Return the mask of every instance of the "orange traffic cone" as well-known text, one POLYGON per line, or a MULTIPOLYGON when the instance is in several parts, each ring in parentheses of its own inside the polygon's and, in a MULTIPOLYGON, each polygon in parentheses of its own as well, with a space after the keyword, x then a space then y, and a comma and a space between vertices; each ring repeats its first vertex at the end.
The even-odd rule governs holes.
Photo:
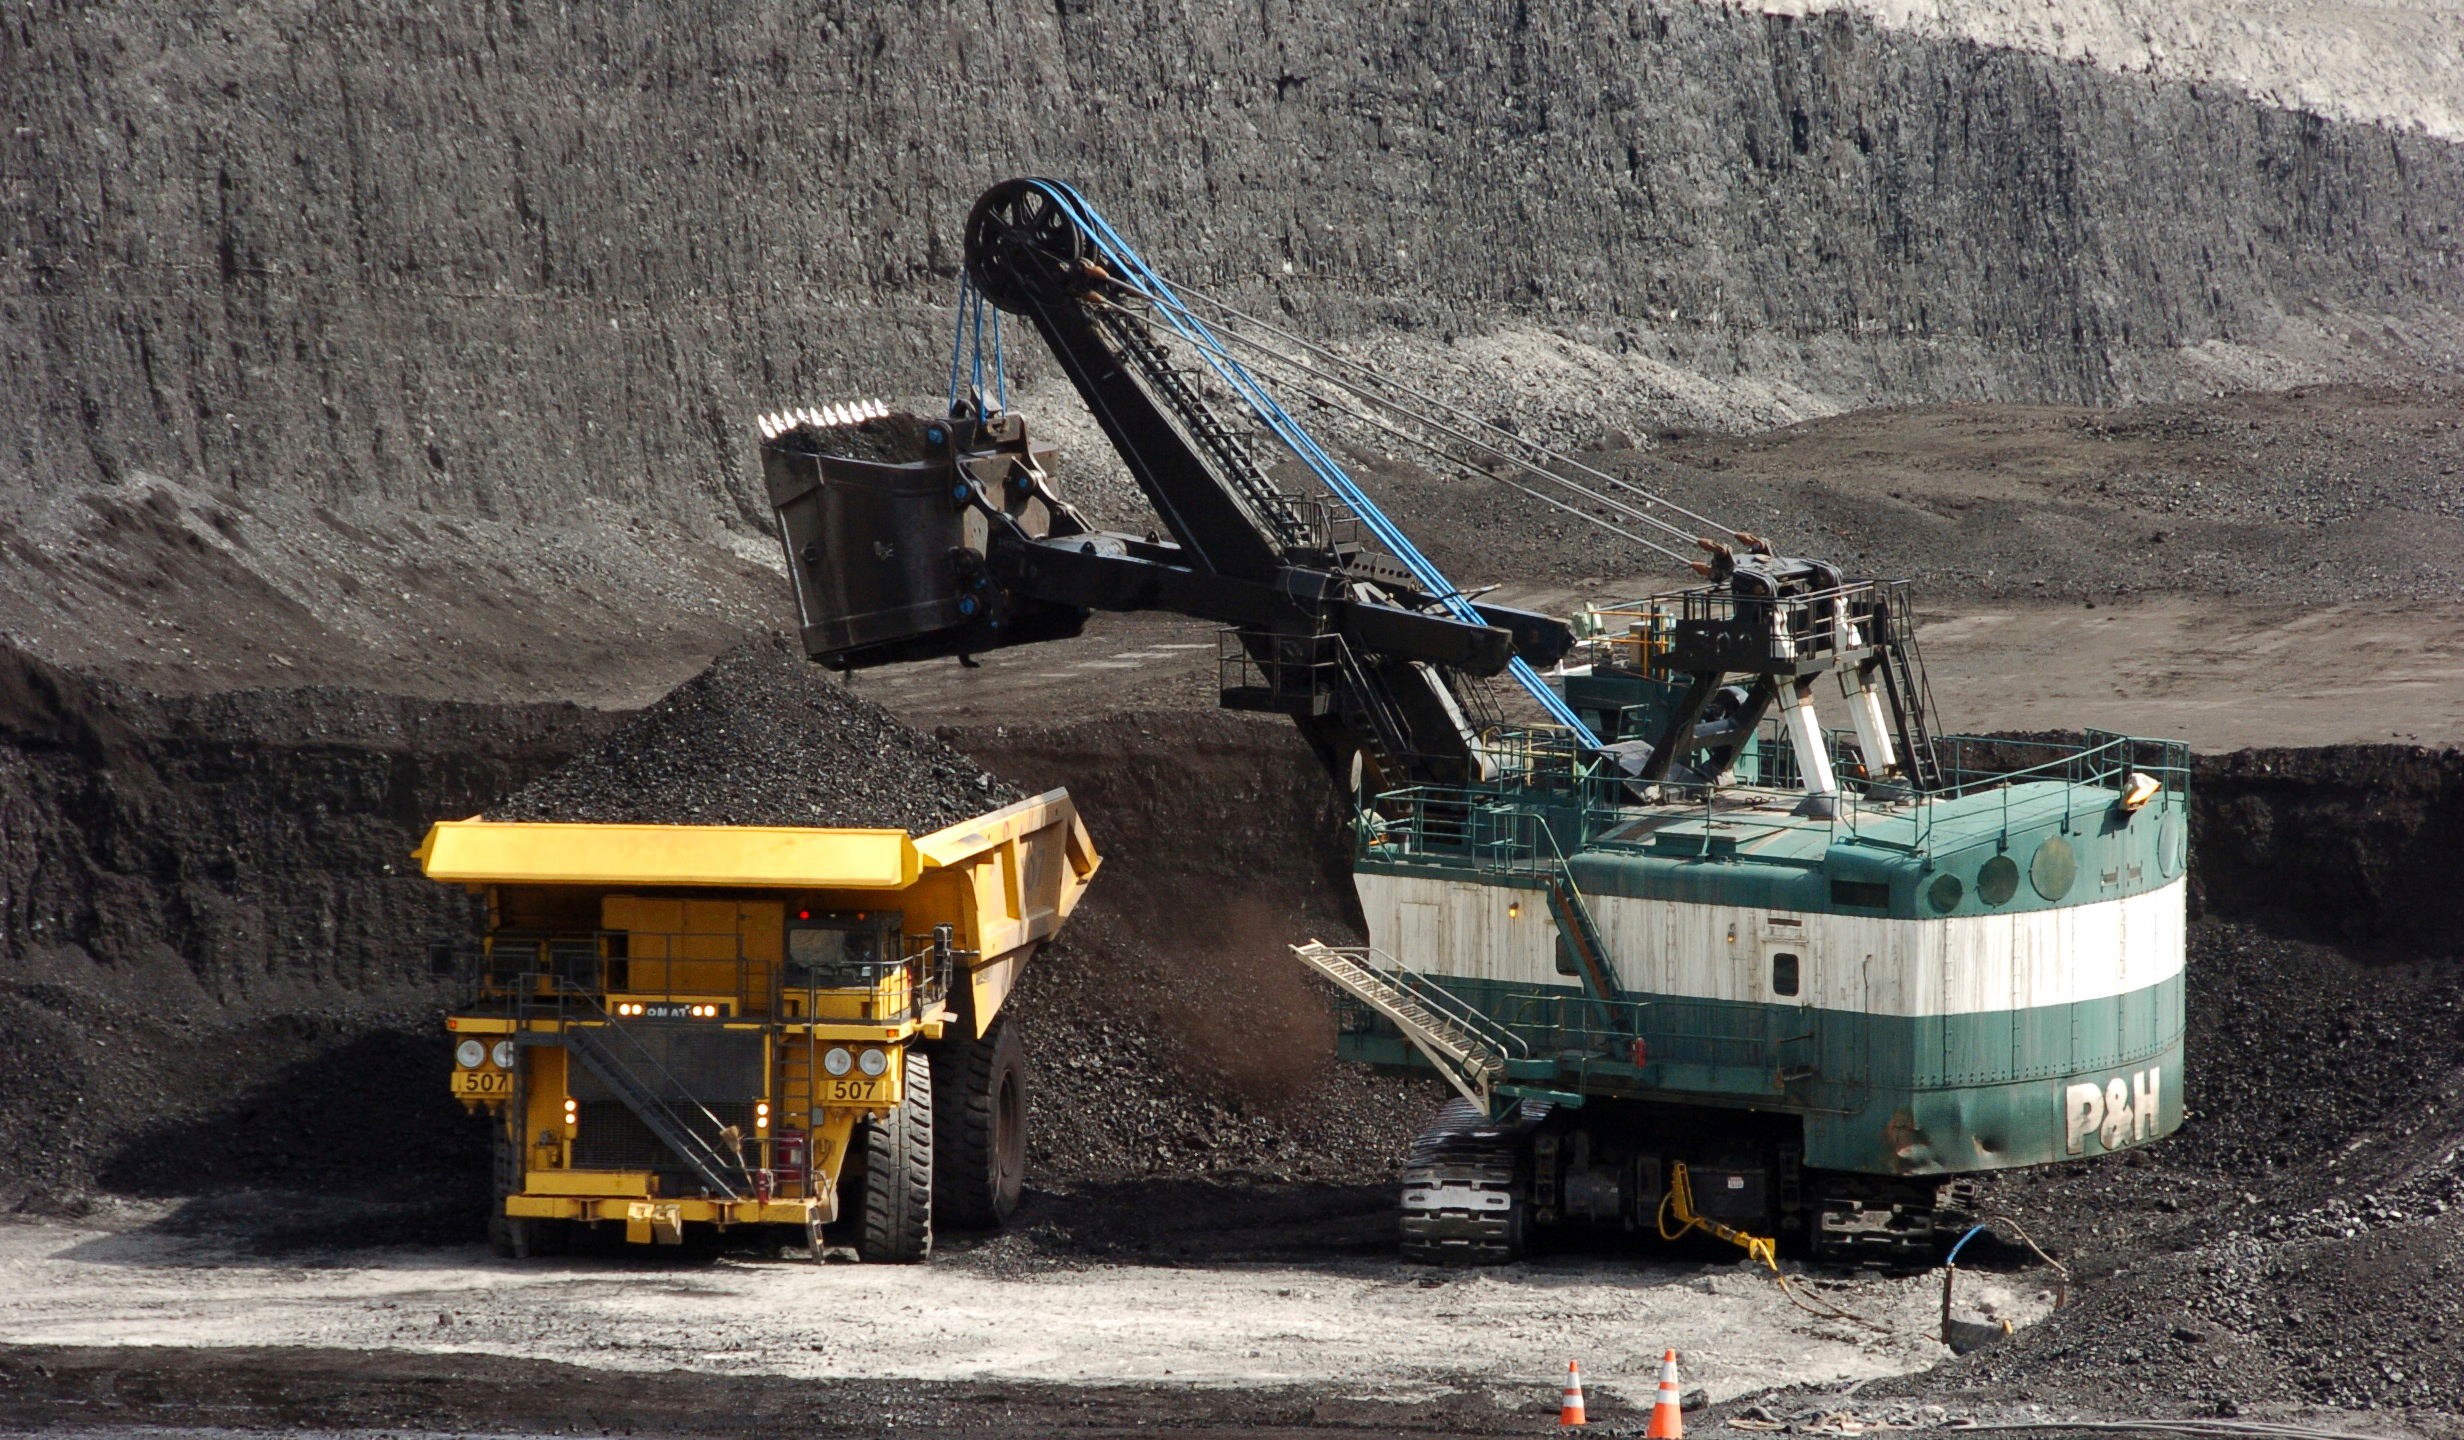
POLYGON ((1647 1440, 1682 1440, 1683 1430, 1676 1353, 1671 1349, 1664 1353, 1654 1404, 1646 1433, 1647 1440))
POLYGON ((1562 1398, 1559 1423, 1561 1427, 1579 1427, 1587 1424, 1585 1404, 1581 1383, 1578 1362, 1570 1360, 1567 1378, 1562 1398))

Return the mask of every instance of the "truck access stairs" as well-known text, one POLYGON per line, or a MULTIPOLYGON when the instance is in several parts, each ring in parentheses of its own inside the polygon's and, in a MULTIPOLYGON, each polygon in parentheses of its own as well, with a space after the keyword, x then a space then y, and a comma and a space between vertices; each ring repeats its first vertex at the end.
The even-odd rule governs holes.
POLYGON ((1422 975, 1404 969, 1383 953, 1366 947, 1333 947, 1315 940, 1291 948, 1301 960, 1344 991, 1389 1020, 1469 1102, 1491 1115, 1498 1113, 1496 1089, 1505 1079, 1508 1058, 1522 1058, 1527 1048, 1520 1039, 1422 975))
POLYGON ((665 1079, 668 1092, 681 1093, 681 1086, 625 1026, 601 1009, 602 1024, 565 1024, 561 1035, 568 1053, 606 1086, 688 1167, 714 1198, 732 1201, 743 1198, 726 1177, 729 1170, 742 1170, 741 1158, 730 1157, 719 1147, 725 1128, 715 1115, 697 1105, 704 1126, 698 1126, 665 1098, 659 1081, 665 1079), (628 1061, 621 1052, 628 1046, 639 1062, 628 1061))

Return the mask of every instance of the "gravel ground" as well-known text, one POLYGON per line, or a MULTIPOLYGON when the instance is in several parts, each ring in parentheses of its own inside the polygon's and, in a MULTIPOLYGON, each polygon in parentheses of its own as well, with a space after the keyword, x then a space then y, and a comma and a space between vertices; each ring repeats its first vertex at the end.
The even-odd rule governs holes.
MULTIPOLYGON (((2297 609, 2363 599, 2452 605, 2464 581, 2464 389, 2451 381, 2410 386, 2326 386, 2109 409, 1991 405, 1862 410, 1743 435, 1674 427, 1582 438, 1590 463, 1723 524, 1760 532, 1789 554, 1820 555, 1857 574, 1914 580, 1920 604, 2027 599, 2089 604, 2142 594, 2241 597, 2297 609)), ((1659 576, 1658 589, 1687 580, 1669 561, 1498 484, 1426 470, 1414 458, 1359 450, 1363 482, 1414 539, 1460 583, 1566 584, 1599 599, 1598 584, 1631 575, 1659 576)), ((1554 390, 1526 367, 1506 370, 1517 393, 1507 414, 1549 416, 1554 390)))

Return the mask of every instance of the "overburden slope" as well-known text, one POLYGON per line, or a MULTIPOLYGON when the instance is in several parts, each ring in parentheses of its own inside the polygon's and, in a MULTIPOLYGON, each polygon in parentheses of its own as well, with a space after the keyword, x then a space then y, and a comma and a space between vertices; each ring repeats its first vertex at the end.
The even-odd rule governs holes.
MULTIPOLYGON (((1846 14, 1797 18, 1658 0, 1627 6, 1053 8, 1007 12, 996 30, 959 6, 787 16, 757 8, 34 6, 5 21, 9 128, 0 138, 0 547, 29 579, 0 605, 0 627, 49 645, 162 605, 162 575, 296 647, 331 631, 418 684, 468 638, 566 695, 630 637, 707 657, 754 609, 741 559, 767 554, 749 419, 762 406, 927 391, 939 384, 966 207, 988 181, 1025 171, 1073 179, 1171 274, 1236 292, 1317 334, 1375 339, 1389 363, 1479 390, 1558 330, 1583 362, 1560 366, 1567 422, 1760 424, 1886 400, 2088 402, 2453 368, 2464 332, 2464 151, 2440 140, 2266 107, 2232 92, 1873 27, 1846 14), (529 615, 554 642, 521 652, 529 615)), ((1046 394, 1051 367, 1021 353, 1016 378, 1046 394)))

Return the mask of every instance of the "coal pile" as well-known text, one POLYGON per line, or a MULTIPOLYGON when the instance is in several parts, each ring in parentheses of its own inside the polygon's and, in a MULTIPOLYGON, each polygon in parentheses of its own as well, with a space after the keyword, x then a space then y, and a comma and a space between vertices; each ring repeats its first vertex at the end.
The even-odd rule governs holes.
MULTIPOLYGON (((1029 1181, 1047 1186, 1161 1177, 1236 1176, 1266 1181, 1391 1182, 1411 1139, 1446 1094, 1437 1082, 1384 1076, 1334 1058, 1325 996, 1309 994, 1320 1035, 1290 1035, 1283 1017, 1258 1014, 1258 988, 1225 982, 1218 966, 1180 959, 1172 943, 1101 911, 1082 915, 1029 969, 1011 1003, 1033 1064, 1029 1181), (1218 1039, 1272 1053, 1264 1067, 1245 1065, 1210 1042, 1218 1039)), ((1299 964, 1278 947, 1243 951, 1244 968, 1299 964)))
POLYGON ((1289 952, 1293 942, 1357 943, 1345 842, 1326 777, 1287 723, 1242 716, 1155 711, 1045 727, 986 727, 953 734, 957 742, 1027 789, 1067 785, 1105 863, 1066 931, 1028 967, 1011 1002, 1031 1063, 1030 1185, 1066 1187, 1200 1178, 1390 1186, 1412 1136, 1448 1093, 1436 1080, 1387 1077, 1335 1058, 1331 994, 1289 952))
POLYGON ((2464 1405, 2464 1072, 2464 959, 2371 967, 2330 949, 2210 917, 2192 928, 2187 1126, 2168 1142, 2117 1163, 2061 1167, 1996 1183, 1991 1201, 2064 1249, 2085 1283, 2083 1300, 2000 1347, 1949 1367, 1932 1384, 2057 1396, 2106 1409, 2158 1408, 2227 1415, 2271 1400, 2361 1409, 2464 1405))
POLYGON ((624 725, 599 746, 487 810, 485 819, 509 821, 897 828, 921 834, 955 824, 1021 797, 956 749, 902 724, 878 705, 849 692, 782 637, 764 636, 745 641, 624 725))
POLYGON ((451 1049, 438 1017, 451 986, 430 971, 425 943, 467 935, 477 920, 470 896, 426 880, 407 857, 432 817, 466 814, 554 768, 607 733, 608 717, 575 707, 464 704, 318 688, 165 697, 53 669, 0 642, 0 1028, 11 1048, 0 1073, 0 1208, 79 1213, 97 1192, 157 1197, 219 1191, 314 1192, 314 1206, 260 1201, 256 1214, 304 1223, 345 1194, 385 1207, 384 1232, 404 1239, 468 1236, 486 1183, 487 1139, 444 1090, 451 1049))

